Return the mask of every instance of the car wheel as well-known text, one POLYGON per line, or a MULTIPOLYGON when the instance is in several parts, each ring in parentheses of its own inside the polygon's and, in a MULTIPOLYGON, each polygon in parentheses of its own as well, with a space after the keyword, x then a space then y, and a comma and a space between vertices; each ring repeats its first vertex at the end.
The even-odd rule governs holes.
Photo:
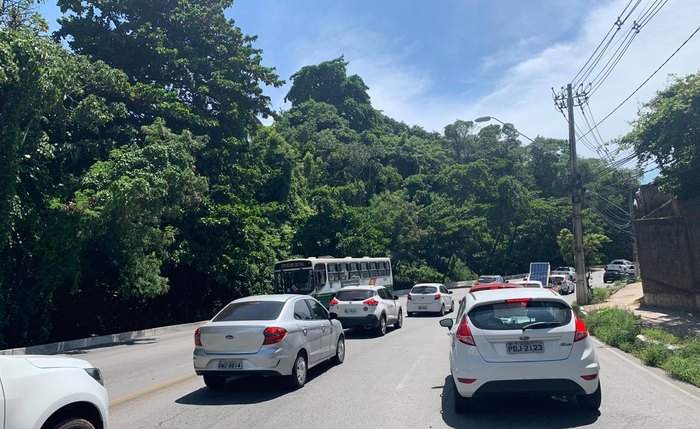
POLYGON ((383 313, 380 318, 379 325, 376 329, 376 332, 378 336, 384 336, 386 333, 386 317, 383 313))
POLYGON ((340 336, 337 343, 335 356, 332 359, 332 363, 336 365, 342 364, 344 362, 345 352, 345 344, 344 337, 340 336))
POLYGON ((95 426, 90 422, 84 419, 80 418, 71 418, 61 422, 52 428, 55 429, 95 429, 95 426))
POLYGON ((452 301, 451 305, 450 312, 454 312, 454 301, 452 301))
POLYGON ((577 396, 579 406, 582 410, 593 411, 597 411, 600 407, 602 398, 601 387, 599 382, 597 389, 593 394, 587 395, 581 395, 577 396))
POLYGON ((302 388, 305 384, 307 376, 307 361, 303 353, 300 351, 296 358, 292 369, 292 373, 289 377, 289 382, 291 387, 296 390, 302 388))
POLYGON ((440 316, 444 316, 445 314, 445 308, 444 303, 441 307, 440 313, 439 311, 440 316))
POLYGON ((211 389, 220 389, 224 387, 226 383, 227 377, 219 375, 211 374, 203 374, 203 380, 206 386, 211 389))
POLYGON ((402 327, 403 321, 403 315, 401 309, 398 314, 398 318, 395 324, 393 325, 395 329, 399 329, 402 327))
POLYGON ((452 379, 452 383, 454 402, 454 409, 456 413, 466 413, 470 411, 472 407, 472 399, 463 397, 458 391, 456 386, 456 382, 453 377, 449 377, 452 379))

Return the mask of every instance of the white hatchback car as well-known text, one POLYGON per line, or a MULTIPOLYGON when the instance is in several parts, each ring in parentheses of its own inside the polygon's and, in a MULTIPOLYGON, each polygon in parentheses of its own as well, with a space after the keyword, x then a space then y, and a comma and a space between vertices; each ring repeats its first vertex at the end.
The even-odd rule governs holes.
POLYGON ((108 418, 108 395, 104 387, 100 371, 85 360, 56 356, 20 355, 0 356, 0 428, 12 429, 25 428, 60 429, 106 429, 108 418))
POLYGON ((470 299, 462 299, 456 319, 457 324, 451 319, 442 319, 439 324, 451 330, 450 364, 455 400, 455 411, 464 413, 470 409, 472 398, 522 393, 528 395, 559 395, 576 396, 580 407, 587 410, 597 410, 601 402, 601 389, 598 377, 599 366, 593 345, 585 325, 562 297, 549 289, 513 288, 475 292, 470 299))
POLYGON ((344 328, 355 328, 374 329, 378 337, 386 334, 388 325, 392 324, 395 329, 401 328, 403 323, 403 310, 401 305, 398 301, 399 297, 391 294, 389 290, 382 286, 353 286, 342 288, 329 303, 329 310, 342 324, 344 328))
POLYGON ((454 304, 452 296, 452 291, 449 291, 443 284, 437 283, 421 283, 415 285, 411 290, 407 296, 407 315, 411 316, 416 313, 423 312, 439 313, 441 316, 448 312, 454 311, 454 304))

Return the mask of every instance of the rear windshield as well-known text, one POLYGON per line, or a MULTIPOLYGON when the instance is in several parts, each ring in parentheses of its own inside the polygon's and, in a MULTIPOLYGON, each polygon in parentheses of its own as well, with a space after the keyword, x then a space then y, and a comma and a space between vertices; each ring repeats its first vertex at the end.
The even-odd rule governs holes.
POLYGON ((213 322, 228 321, 246 321, 269 320, 277 319, 284 305, 284 302, 276 301, 249 301, 245 302, 231 303, 212 319, 213 322))
POLYGON ((481 283, 491 283, 496 281, 498 279, 494 276, 482 276, 478 278, 478 282, 481 283))
POLYGON ((411 293, 416 294, 433 294, 437 292, 437 287, 431 286, 416 286, 411 289, 411 293))
POLYGON ((371 290, 358 289, 360 290, 341 290, 336 294, 335 298, 340 301, 363 301, 372 297, 376 294, 371 290))
POLYGON ((538 322, 548 322, 546 327, 552 327, 552 324, 565 325, 571 321, 573 311, 567 306, 560 302, 532 300, 528 302, 506 302, 483 305, 473 308, 468 314, 469 319, 474 326, 480 329, 493 330, 502 330, 521 329, 530 324, 538 322))

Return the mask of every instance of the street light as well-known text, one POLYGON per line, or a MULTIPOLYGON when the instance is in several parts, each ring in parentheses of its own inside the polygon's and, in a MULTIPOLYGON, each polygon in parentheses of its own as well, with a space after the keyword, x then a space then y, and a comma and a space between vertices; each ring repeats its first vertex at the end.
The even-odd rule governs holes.
MULTIPOLYGON (((495 120, 503 125, 507 125, 506 124, 497 118, 490 116, 484 116, 475 119, 474 122, 480 123, 481 122, 487 122, 491 120, 495 120)), ((533 140, 516 129, 515 130, 517 133, 531 142, 533 142, 533 140)))

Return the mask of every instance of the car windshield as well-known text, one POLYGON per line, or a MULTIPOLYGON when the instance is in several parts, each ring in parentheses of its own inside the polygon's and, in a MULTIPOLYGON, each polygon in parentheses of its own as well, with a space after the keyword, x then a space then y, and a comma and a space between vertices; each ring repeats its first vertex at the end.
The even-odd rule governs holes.
POLYGON ((478 278, 478 282, 481 283, 492 283, 496 281, 498 277, 494 276, 482 276, 478 278))
POLYGON ((540 322, 547 322, 543 327, 562 326, 568 324, 572 317, 572 310, 565 304, 554 301, 532 300, 514 300, 510 302, 505 302, 482 305, 473 308, 468 314, 469 319, 476 328, 488 330, 507 330, 522 329, 533 323, 540 322))
POLYGON ((218 314, 212 320, 213 322, 232 321, 246 321, 269 320, 276 320, 284 306, 284 302, 278 301, 255 301, 233 302, 228 305, 218 314))
POLYGON ((412 288, 411 293, 414 294, 433 294, 437 292, 437 287, 433 286, 416 286, 412 288))
POLYGON ((340 301, 362 301, 370 298, 375 295, 375 291, 364 289, 354 289, 350 290, 341 290, 336 294, 335 298, 340 301))

